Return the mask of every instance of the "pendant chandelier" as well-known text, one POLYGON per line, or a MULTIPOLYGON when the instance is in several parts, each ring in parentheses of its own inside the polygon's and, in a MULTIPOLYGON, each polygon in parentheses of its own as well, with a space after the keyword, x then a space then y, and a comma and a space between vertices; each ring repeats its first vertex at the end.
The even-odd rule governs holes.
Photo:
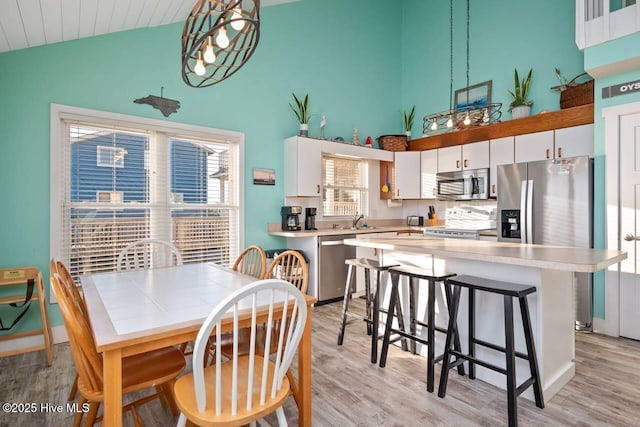
POLYGON ((470 19, 470 1, 467 0, 466 19, 466 102, 464 107, 458 107, 453 105, 453 0, 450 0, 450 90, 449 109, 444 111, 425 116, 423 119, 423 134, 435 133, 437 132, 459 130, 473 126, 489 124, 500 120, 502 103, 489 103, 485 105, 475 106, 469 104, 469 73, 470 65, 469 61, 470 19))
POLYGON ((259 41, 259 14, 260 0, 198 0, 187 19, 183 28, 182 39, 182 77, 187 85, 198 88, 207 87, 220 82, 229 77, 241 68, 252 55, 259 41))

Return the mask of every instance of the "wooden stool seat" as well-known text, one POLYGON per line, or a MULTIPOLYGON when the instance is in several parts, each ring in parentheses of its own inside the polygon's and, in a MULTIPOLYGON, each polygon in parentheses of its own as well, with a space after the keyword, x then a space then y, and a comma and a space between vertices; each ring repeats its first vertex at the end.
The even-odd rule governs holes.
POLYGON ((446 279, 446 284, 453 287, 452 304, 450 308, 450 316, 449 329, 454 325, 457 316, 460 298, 461 288, 466 287, 469 293, 469 335, 468 340, 469 354, 463 354, 460 350, 451 348, 452 335, 448 332, 445 344, 445 352, 438 394, 441 398, 445 397, 449 370, 454 367, 460 365, 465 361, 469 361, 469 378, 475 379, 475 364, 503 374, 507 376, 508 422, 510 427, 517 425, 517 396, 532 386, 537 407, 544 408, 544 403, 527 298, 529 294, 536 292, 535 286, 518 284, 492 280, 466 275, 446 279), (480 291, 503 295, 504 301, 505 336, 505 347, 475 338, 475 291, 480 291), (518 298, 520 307, 527 354, 522 353, 515 350, 513 310, 513 298, 518 298), (506 360, 506 368, 502 368, 477 358, 475 352, 475 345, 480 345, 504 353, 506 360), (527 360, 529 365, 531 376, 520 385, 516 385, 516 357, 527 360), (449 359, 452 354, 458 359, 451 364, 449 359))
MULTIPOLYGON (((342 346, 347 322, 347 317, 351 317, 365 322, 367 326, 367 334, 372 336, 371 345, 371 363, 377 363, 377 349, 379 318, 379 314, 381 311, 387 314, 388 310, 379 309, 379 294, 382 275, 395 265, 382 265, 376 260, 364 258, 345 259, 345 264, 349 265, 346 280, 341 321, 337 344, 342 346), (366 304, 365 315, 353 312, 349 310, 349 305, 355 285, 355 279, 354 268, 359 267, 364 269, 365 277, 365 294, 366 304), (376 289, 374 293, 371 292, 370 275, 371 270, 376 271, 376 289)), ((398 309, 398 321, 401 327, 404 331, 404 324, 402 318, 402 313, 399 300, 397 301, 398 309)), ((403 339, 402 344, 404 350, 407 350, 406 340, 403 339)), ((387 316, 387 323, 393 319, 387 316)))
POLYGON ((36 267, 21 267, 17 268, 10 268, 0 269, 0 286, 27 285, 27 291, 20 294, 10 295, 6 295, 0 298, 0 304, 10 304, 17 308, 26 307, 6 330, 10 330, 26 312, 31 301, 38 301, 42 328, 30 331, 15 333, 11 333, 0 336, 0 341, 35 335, 43 335, 44 344, 33 346, 25 349, 21 349, 0 353, 0 357, 40 350, 45 350, 48 366, 51 366, 53 359, 53 340, 42 276, 40 270, 36 267))
MULTIPOLYGON (((447 329, 439 327, 435 324, 435 295, 436 283, 443 282, 448 278, 455 276, 455 274, 435 274, 431 271, 412 266, 394 266, 389 269, 392 287, 389 308, 389 316, 393 316, 395 308, 399 302, 399 276, 405 276, 409 278, 409 332, 392 329, 390 322, 386 324, 380 359, 380 367, 385 367, 386 363, 391 331, 410 340, 411 352, 416 355, 416 342, 427 346, 427 390, 432 393, 434 389, 434 365, 444 359, 444 354, 435 357, 435 332, 447 333, 447 329), (428 281, 427 319, 426 323, 416 319, 415 287, 420 279, 428 281), (417 325, 426 328, 427 332, 426 340, 417 334, 417 325)), ((460 343, 457 332, 457 326, 454 326, 454 348, 460 351, 460 343)), ((447 306, 451 305, 450 287, 445 285, 445 293, 447 306)), ((458 368, 460 374, 464 376, 464 368, 461 364, 458 368)))

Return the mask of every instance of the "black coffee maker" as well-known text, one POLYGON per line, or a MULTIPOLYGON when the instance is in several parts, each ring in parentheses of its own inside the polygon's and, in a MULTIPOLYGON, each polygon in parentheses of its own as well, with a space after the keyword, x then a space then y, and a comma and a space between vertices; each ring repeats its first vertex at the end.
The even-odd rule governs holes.
POLYGON ((306 208, 305 211, 305 230, 318 230, 315 226, 315 220, 316 212, 317 212, 316 208, 306 208))
POLYGON ((299 206, 281 206, 282 228, 283 231, 297 231, 301 230, 299 220, 299 216, 302 212, 302 208, 299 206))

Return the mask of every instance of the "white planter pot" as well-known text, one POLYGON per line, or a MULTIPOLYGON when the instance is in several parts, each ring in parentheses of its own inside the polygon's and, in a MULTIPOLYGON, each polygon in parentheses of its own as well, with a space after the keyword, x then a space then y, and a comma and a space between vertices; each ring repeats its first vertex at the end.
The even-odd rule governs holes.
POLYGON ((527 117, 531 115, 531 106, 523 105, 521 106, 513 107, 511 111, 512 119, 527 117))
POLYGON ((299 136, 307 137, 308 135, 308 124, 306 123, 302 124, 300 124, 300 132, 299 136))
POLYGON ((406 131, 405 134, 407 136, 407 140, 410 140, 411 138, 411 131, 406 131))

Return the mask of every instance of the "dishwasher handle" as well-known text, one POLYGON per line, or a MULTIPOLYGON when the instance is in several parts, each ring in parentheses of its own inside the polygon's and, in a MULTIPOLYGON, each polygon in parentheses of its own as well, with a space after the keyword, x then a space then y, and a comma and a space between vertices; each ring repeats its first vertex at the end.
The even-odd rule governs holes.
POLYGON ((330 240, 328 241, 323 241, 319 244, 322 246, 335 246, 344 245, 344 240, 330 240))

